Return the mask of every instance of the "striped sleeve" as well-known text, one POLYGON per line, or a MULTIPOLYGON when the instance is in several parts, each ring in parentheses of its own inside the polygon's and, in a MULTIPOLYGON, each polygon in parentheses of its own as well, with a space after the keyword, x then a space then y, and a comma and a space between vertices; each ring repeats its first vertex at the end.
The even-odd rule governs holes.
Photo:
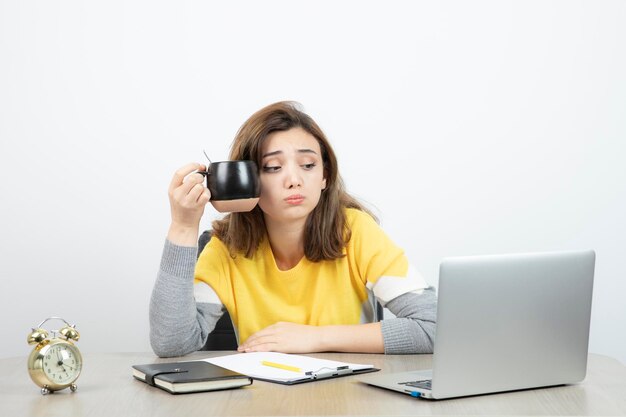
POLYGON ((384 306, 392 300, 403 294, 410 293, 421 294, 429 285, 416 269, 410 265, 404 251, 395 244, 372 218, 368 214, 355 210, 349 210, 350 227, 352 234, 349 246, 358 273, 368 289, 372 291, 377 300, 384 306))

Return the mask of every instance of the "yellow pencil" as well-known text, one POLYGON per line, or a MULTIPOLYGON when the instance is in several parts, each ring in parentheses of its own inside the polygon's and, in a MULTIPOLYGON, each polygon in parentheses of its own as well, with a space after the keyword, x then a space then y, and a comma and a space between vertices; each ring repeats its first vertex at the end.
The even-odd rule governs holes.
POLYGON ((300 368, 293 366, 276 363, 268 361, 261 361, 262 365, 281 369, 290 371, 295 372, 301 373, 302 371, 300 368))

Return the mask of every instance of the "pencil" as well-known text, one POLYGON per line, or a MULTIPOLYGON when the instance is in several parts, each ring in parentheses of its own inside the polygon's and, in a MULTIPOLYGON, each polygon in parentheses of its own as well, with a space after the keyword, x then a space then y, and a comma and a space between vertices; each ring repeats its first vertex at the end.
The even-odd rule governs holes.
POLYGON ((268 361, 261 361, 262 365, 281 369, 290 371, 295 372, 301 373, 303 371, 299 368, 294 366, 286 365, 268 361))

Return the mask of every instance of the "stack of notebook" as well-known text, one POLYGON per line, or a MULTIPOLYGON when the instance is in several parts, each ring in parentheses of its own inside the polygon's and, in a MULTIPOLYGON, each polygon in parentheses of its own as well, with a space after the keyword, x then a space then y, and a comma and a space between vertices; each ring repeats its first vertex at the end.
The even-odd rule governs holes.
POLYGON ((175 394, 228 389, 252 384, 252 379, 255 379, 289 385, 377 371, 371 364, 358 364, 335 361, 300 355, 296 355, 273 352, 256 352, 252 353, 235 354, 195 361, 138 365, 133 366, 133 376, 137 379, 175 394))

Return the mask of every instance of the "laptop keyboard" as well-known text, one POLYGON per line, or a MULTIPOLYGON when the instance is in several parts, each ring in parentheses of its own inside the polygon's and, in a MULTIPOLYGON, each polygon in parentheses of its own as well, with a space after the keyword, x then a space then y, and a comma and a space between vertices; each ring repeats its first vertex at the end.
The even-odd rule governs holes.
POLYGON ((429 379, 427 380, 412 381, 401 383, 400 384, 400 385, 404 385, 412 387, 420 388, 424 389, 431 390, 431 384, 432 380, 429 379))

